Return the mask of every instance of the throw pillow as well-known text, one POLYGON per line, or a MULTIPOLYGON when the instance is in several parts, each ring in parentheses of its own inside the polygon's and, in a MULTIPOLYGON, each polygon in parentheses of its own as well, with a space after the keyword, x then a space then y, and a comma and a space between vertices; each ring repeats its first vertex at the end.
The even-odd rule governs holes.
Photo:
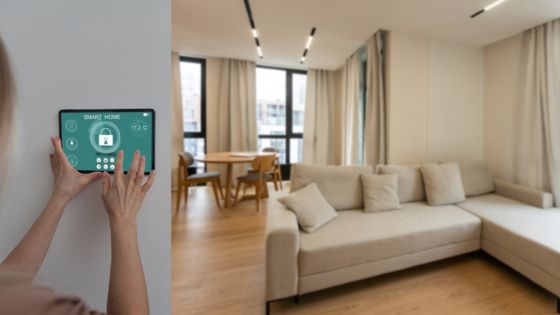
POLYGON ((315 183, 311 183, 303 188, 284 197, 279 198, 278 201, 295 213, 299 225, 304 231, 309 233, 314 232, 337 216, 335 209, 331 206, 323 196, 315 183))
POLYGON ((481 160, 476 161, 467 161, 459 162, 459 166, 460 168, 462 181, 466 197, 469 197, 481 195, 494 192, 494 188, 493 179, 487 166, 485 162, 481 160))
POLYGON ((456 163, 445 163, 443 164, 432 164, 420 166, 424 182, 428 204, 432 206, 452 204, 458 203, 466 200, 459 167, 456 163))
POLYGON ((398 209, 400 207, 399 203, 399 199, 397 191, 397 187, 398 175, 361 175, 364 195, 365 212, 368 213, 398 209))

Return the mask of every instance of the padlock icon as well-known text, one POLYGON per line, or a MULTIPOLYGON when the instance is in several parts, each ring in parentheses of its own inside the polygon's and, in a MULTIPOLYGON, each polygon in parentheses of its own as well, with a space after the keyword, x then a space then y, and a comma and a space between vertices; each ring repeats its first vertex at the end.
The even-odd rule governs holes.
POLYGON ((113 136, 109 128, 103 128, 100 130, 99 137, 99 145, 102 146, 113 146, 113 136))

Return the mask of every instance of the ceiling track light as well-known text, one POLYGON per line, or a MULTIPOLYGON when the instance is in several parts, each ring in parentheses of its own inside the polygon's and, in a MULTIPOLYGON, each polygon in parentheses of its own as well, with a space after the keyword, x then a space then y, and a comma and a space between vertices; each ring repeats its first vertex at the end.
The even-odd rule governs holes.
POLYGON ((485 12, 490 10, 505 2, 506 0, 498 0, 490 4, 484 8, 476 12, 470 16, 470 18, 474 18, 485 12))
POLYGON ((246 11, 248 17, 252 35, 254 38, 257 50, 259 56, 262 60, 263 56, 262 51, 258 34, 254 21, 252 11, 249 2, 249 0, 244 0, 245 7, 246 11))
POLYGON ((306 43, 302 58, 300 59, 300 63, 302 63, 303 64, 306 58, 308 52, 311 46, 313 40, 314 34, 315 36, 316 28, 314 27, 312 27, 311 31, 306 43))

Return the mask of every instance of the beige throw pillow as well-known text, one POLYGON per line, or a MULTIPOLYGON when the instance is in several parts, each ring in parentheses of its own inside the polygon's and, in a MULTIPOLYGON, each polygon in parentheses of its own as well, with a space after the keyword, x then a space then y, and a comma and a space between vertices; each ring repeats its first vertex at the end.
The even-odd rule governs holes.
POLYGON ((377 165, 377 173, 385 175, 390 174, 394 174, 398 175, 398 191, 399 201, 403 203, 427 200, 426 199, 424 188, 424 184, 422 179, 422 175, 420 171, 420 167, 415 165, 377 165))
POLYGON ((331 206, 323 196, 315 183, 311 183, 303 188, 284 197, 279 198, 278 201, 284 205, 296 215, 299 226, 306 232, 310 233, 315 231, 333 219, 337 216, 335 209, 331 206))
POLYGON ((398 175, 361 175, 364 196, 365 212, 368 213, 398 209, 400 207, 397 189, 398 175))
POLYGON ((460 169, 462 181, 466 197, 476 196, 491 193, 494 191, 493 179, 487 166, 485 162, 481 160, 477 160, 473 161, 464 161, 458 163, 460 169))
POLYGON ((459 167, 456 163, 445 163, 443 164, 436 164, 422 165, 421 168, 427 199, 427 203, 432 206, 452 204, 458 203, 466 200, 459 167))

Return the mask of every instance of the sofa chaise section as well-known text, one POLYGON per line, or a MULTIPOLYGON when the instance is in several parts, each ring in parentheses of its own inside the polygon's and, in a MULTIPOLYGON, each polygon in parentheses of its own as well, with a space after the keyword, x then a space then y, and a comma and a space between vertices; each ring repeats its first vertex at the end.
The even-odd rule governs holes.
MULTIPOLYGON (((470 198, 459 206, 482 219, 482 234, 481 245, 482 249, 556 295, 560 297, 560 209, 552 207, 552 195, 548 193, 501 181, 495 181, 496 193, 470 198)), ((560 302, 558 306, 560 312, 560 302)))

